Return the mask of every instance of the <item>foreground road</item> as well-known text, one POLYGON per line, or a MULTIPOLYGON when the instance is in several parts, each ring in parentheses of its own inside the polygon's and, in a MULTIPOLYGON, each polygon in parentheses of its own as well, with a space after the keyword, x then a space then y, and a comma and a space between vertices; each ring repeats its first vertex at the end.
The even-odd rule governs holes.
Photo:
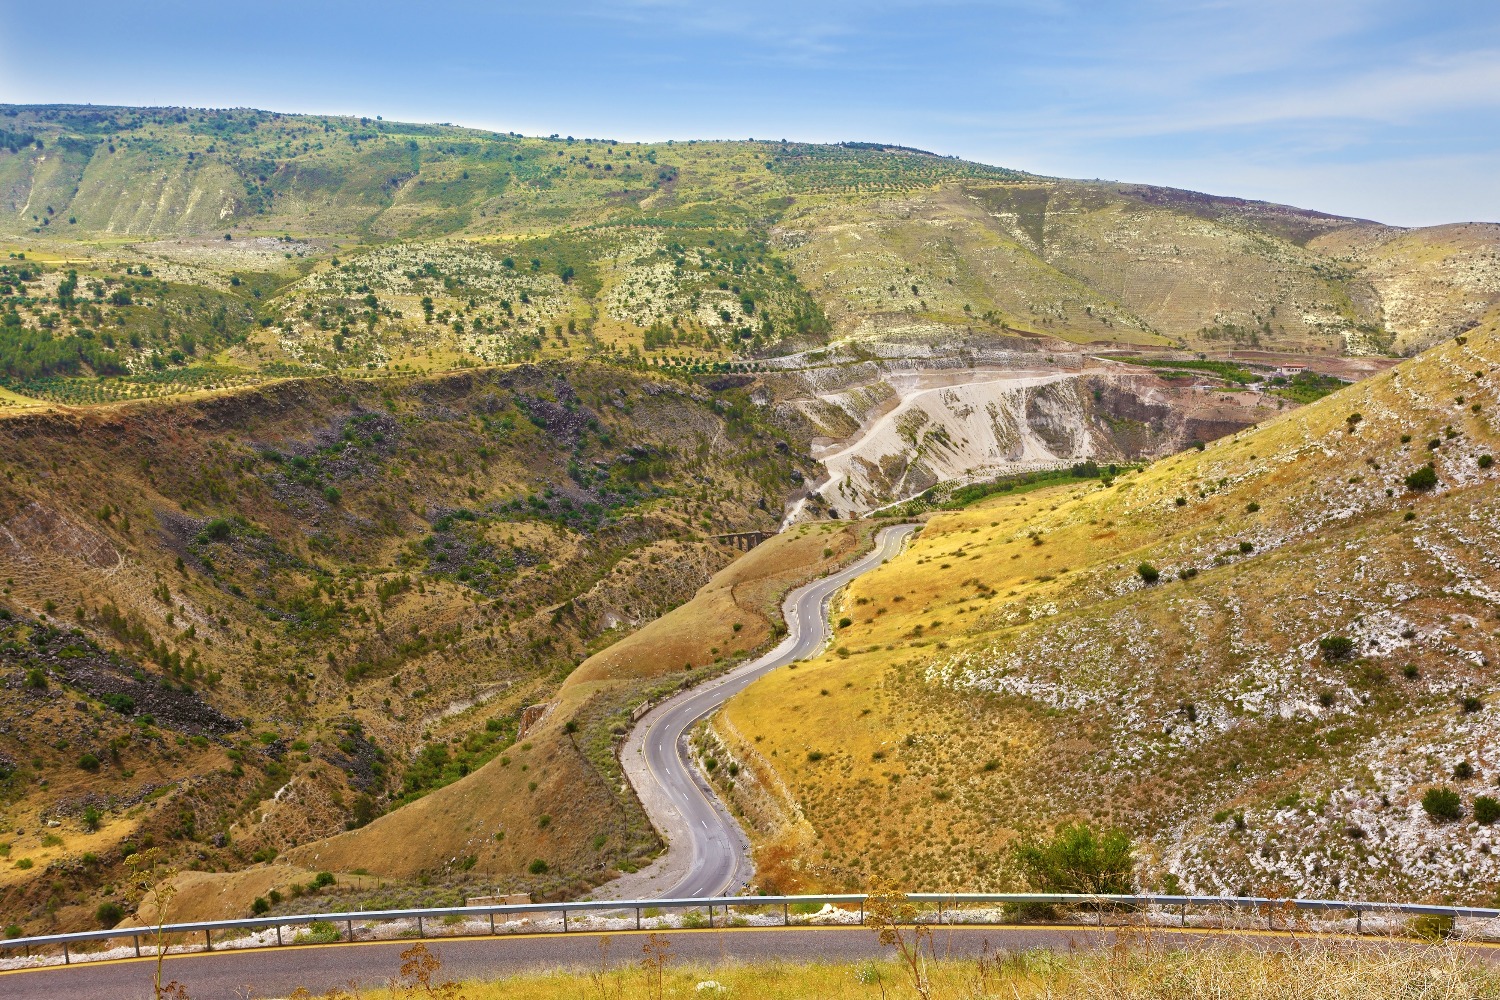
POLYGON ((634 727, 620 754, 624 769, 651 820, 667 841, 667 853, 638 876, 627 876, 596 894, 602 898, 690 898, 734 894, 747 884, 752 873, 748 856, 749 846, 742 829, 691 762, 687 735, 694 725, 767 672, 819 652, 828 639, 829 604, 834 594, 854 579, 895 555, 917 526, 899 525, 880 530, 872 552, 843 570, 790 592, 783 606, 788 634, 773 651, 719 678, 683 692, 653 709, 634 727))
MULTIPOLYGON (((164 977, 180 981, 195 1000, 236 1000, 286 997, 301 985, 318 997, 333 987, 367 990, 383 987, 400 967, 399 955, 412 941, 342 945, 308 946, 183 956, 167 960, 164 977)), ((444 962, 439 979, 480 980, 527 972, 615 970, 639 963, 648 932, 626 932, 609 935, 560 933, 426 942, 444 962)), ((829 927, 812 929, 749 928, 658 932, 670 941, 671 964, 692 964, 711 969, 734 963, 780 960, 803 962, 861 961, 889 956, 867 927, 829 927)), ((0 974, 0 996, 10 1000, 147 1000, 151 994, 152 961, 128 960, 95 965, 0 974)), ((1060 952, 1114 945, 1115 931, 1075 927, 984 926, 938 928, 932 943, 938 957, 964 958, 980 954, 1047 949, 1060 952)), ((1151 945, 1168 948, 1223 947, 1275 950, 1305 947, 1316 935, 1261 932, 1157 931, 1130 928, 1132 947, 1151 945)), ((1338 946, 1422 948, 1422 944, 1328 937, 1319 939, 1338 946)), ((1473 944, 1463 950, 1480 961, 1500 962, 1500 948, 1473 944)))

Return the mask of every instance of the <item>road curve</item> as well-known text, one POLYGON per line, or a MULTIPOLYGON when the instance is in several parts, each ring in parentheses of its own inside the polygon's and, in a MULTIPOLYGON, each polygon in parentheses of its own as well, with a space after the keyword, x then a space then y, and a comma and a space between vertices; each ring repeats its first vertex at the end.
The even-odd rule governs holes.
POLYGON ((733 894, 746 885, 752 873, 745 834, 692 761, 686 736, 694 725, 767 672, 818 653, 829 639, 829 604, 834 594, 854 579, 884 562, 899 551, 917 526, 909 524, 886 527, 878 533, 873 551, 845 569, 791 591, 783 605, 788 635, 769 653, 716 679, 690 689, 657 706, 641 719, 627 738, 620 754, 624 770, 651 820, 668 845, 666 854, 643 873, 644 877, 627 876, 618 888, 606 887, 598 896, 616 896, 622 889, 635 898, 683 898, 733 894))

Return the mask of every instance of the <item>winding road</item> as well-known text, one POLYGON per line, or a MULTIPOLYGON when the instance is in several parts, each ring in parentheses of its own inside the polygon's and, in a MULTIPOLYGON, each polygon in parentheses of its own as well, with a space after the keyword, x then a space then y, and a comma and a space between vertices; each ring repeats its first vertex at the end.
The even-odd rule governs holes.
POLYGON ((873 551, 846 568, 790 592, 783 605, 788 634, 771 652, 714 680, 682 692, 651 710, 632 730, 620 754, 625 772, 650 818, 668 844, 666 854, 636 876, 626 876, 596 894, 602 898, 684 898, 734 894, 748 883, 752 872, 746 835, 692 761, 687 737, 692 727, 767 672, 818 653, 829 639, 829 605, 835 593, 862 574, 882 564, 900 550, 917 526, 908 524, 884 528, 878 533, 873 551))
MULTIPOLYGON (((732 894, 746 885, 752 872, 745 833, 691 761, 687 733, 701 720, 767 672, 817 653, 829 639, 829 604, 841 587, 898 553, 917 526, 908 524, 881 529, 872 552, 842 570, 792 591, 783 604, 788 635, 769 653, 714 680, 682 692, 648 712, 633 729, 621 754, 625 770, 651 819, 668 843, 668 850, 649 867, 600 888, 599 898, 685 898, 732 894)), ((317 991, 357 981, 364 988, 381 985, 400 963, 398 952, 410 942, 372 942, 242 952, 224 951, 171 957, 167 977, 181 980, 193 997, 282 996, 301 984, 317 991)), ((779 958, 842 960, 880 956, 884 950, 866 930, 743 929, 670 932, 676 958, 708 962, 732 956, 749 960, 779 958)), ((544 934, 443 942, 444 976, 483 978, 520 971, 599 967, 602 936, 589 934, 544 934)), ((0 996, 22 1000, 149 997, 150 959, 129 959, 72 966, 0 973, 0 996)), ((954 930, 952 940, 955 954, 979 951, 992 931, 954 930)), ((634 943, 626 943, 626 956, 636 952, 634 943)))

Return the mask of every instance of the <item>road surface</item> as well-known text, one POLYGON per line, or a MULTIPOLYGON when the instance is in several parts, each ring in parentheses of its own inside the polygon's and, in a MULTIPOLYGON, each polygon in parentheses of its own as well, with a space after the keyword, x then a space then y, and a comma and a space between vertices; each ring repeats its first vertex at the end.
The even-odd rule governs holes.
POLYGON ((689 898, 735 894, 747 884, 752 873, 746 835, 691 760, 687 736, 693 726, 767 672, 818 653, 829 639, 829 605, 836 591, 897 553, 917 526, 899 525, 881 529, 872 552, 843 570, 790 592, 783 606, 788 632, 783 641, 767 654, 719 678, 690 689, 653 708, 633 729, 620 754, 624 769, 651 820, 668 844, 667 853, 638 875, 626 876, 595 894, 602 898, 689 898))

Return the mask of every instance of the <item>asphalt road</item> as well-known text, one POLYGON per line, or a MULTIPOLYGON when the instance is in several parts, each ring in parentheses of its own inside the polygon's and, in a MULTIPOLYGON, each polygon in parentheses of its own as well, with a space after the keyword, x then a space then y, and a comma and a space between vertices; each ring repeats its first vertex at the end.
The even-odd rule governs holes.
POLYGON ((767 672, 821 651, 829 636, 829 604, 837 590, 896 554, 917 526, 899 525, 881 529, 872 552, 843 570, 793 591, 784 602, 787 637, 771 652, 711 682, 687 690, 652 710, 643 718, 626 744, 626 772, 652 821, 668 842, 668 856, 663 866, 671 872, 685 866, 685 871, 675 880, 642 895, 660 898, 691 898, 734 894, 748 883, 752 873, 745 834, 691 760, 687 735, 694 725, 767 672))
MULTIPOLYGON (((163 978, 180 980, 194 1000, 238 1000, 286 997, 301 985, 319 997, 332 987, 348 988, 351 981, 361 990, 383 987, 400 967, 399 955, 412 941, 291 947, 168 958, 163 978)), ((428 946, 443 960, 440 979, 485 980, 525 972, 614 970, 640 961, 647 932, 624 932, 610 935, 574 933, 427 941, 428 946)), ((887 956, 870 929, 857 927, 751 928, 658 932, 670 941, 670 963, 720 967, 728 963, 785 960, 804 962, 859 961, 887 956)), ((147 1000, 151 995, 152 961, 134 959, 67 968, 0 973, 0 996, 10 1000, 147 1000)), ((963 958, 989 951, 1071 950, 1114 945, 1114 931, 1074 927, 985 926, 937 928, 932 942, 938 957, 963 958)), ((1150 945, 1168 948, 1222 947, 1276 950, 1304 947, 1314 935, 1259 932, 1165 931, 1150 932, 1150 945)), ((1415 943, 1322 938, 1347 947, 1425 947, 1415 943)), ((1477 945, 1464 949, 1481 961, 1500 960, 1500 949, 1477 945)), ((1146 947, 1143 930, 1131 931, 1133 947, 1146 947)))

